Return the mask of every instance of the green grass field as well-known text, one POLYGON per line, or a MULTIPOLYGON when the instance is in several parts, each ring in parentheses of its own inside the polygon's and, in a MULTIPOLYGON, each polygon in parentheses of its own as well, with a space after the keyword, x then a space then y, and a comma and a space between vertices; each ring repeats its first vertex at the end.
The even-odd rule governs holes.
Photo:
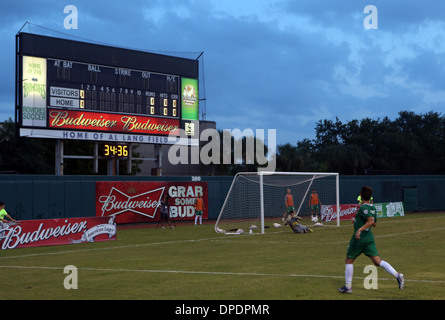
MULTIPOLYGON (((378 290, 368 290, 364 288, 364 267, 372 262, 363 254, 354 263, 353 294, 341 295, 336 289, 344 284, 344 261, 347 245, 352 234, 352 224, 344 221, 340 227, 327 226, 314 228, 315 232, 308 234, 294 234, 289 227, 268 229, 265 235, 231 235, 215 234, 212 223, 200 226, 182 225, 173 230, 152 228, 118 229, 117 241, 60 246, 16 249, 0 252, 0 273, 1 299, 112 299, 249 300, 341 299, 445 299, 445 214, 409 214, 404 217, 380 219, 374 231, 377 247, 382 258, 390 263, 406 276, 406 288, 399 291, 396 280, 382 269, 378 267, 378 290), (78 289, 64 289, 64 267, 68 265, 76 266, 78 271, 78 289)), ((302 220, 305 224, 310 225, 309 220, 302 220)))

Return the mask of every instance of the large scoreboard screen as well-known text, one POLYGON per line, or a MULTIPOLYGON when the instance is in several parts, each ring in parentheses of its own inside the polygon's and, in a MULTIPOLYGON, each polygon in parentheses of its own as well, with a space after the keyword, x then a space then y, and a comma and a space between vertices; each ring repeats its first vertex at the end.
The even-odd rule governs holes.
POLYGON ((47 138, 166 144, 176 142, 168 135, 179 135, 180 128, 192 144, 196 143, 199 132, 198 60, 194 60, 133 50, 24 33, 20 33, 17 38, 17 97, 16 116, 21 136, 47 138))

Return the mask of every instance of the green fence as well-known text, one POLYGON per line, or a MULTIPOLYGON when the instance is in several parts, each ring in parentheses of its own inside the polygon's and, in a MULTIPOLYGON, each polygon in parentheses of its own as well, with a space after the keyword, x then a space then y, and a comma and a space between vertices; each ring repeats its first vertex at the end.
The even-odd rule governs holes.
POLYGON ((410 176, 340 176, 340 203, 356 203, 356 199, 362 186, 367 185, 373 187, 373 194, 374 202, 404 202, 404 207, 406 212, 413 211, 440 211, 445 210, 445 176, 441 175, 416 175, 410 176))
MULTIPOLYGON (((6 202, 6 209, 14 219, 19 220, 82 217, 94 216, 96 203, 95 196, 95 181, 191 181, 191 177, 153 177, 119 176, 115 177, 103 176, 54 176, 32 175, 0 175, 0 201, 6 202)), ((201 177, 201 181, 208 182, 209 219, 216 219, 232 181, 233 177, 201 177)))
MULTIPOLYGON (((0 175, 0 201, 6 202, 6 210, 16 219, 24 220, 90 216, 95 216, 95 181, 191 181, 191 177, 148 177, 126 176, 111 177, 107 176, 53 176, 31 175, 0 175)), ((445 210, 445 176, 340 176, 340 202, 345 204, 350 203, 356 203, 356 199, 361 187, 366 184, 373 188, 374 202, 404 202, 405 211, 436 211, 445 210)), ((199 179, 208 183, 209 219, 216 219, 218 215, 233 178, 229 176, 213 177, 204 176, 199 179)))

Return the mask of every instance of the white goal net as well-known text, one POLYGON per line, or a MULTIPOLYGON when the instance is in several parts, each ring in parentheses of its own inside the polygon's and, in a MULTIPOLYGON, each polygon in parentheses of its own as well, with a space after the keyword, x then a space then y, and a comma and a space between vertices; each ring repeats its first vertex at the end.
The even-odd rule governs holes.
POLYGON ((316 215, 321 219, 321 205, 336 205, 337 211, 336 222, 339 226, 339 173, 316 173, 276 172, 272 173, 260 172, 244 172, 235 175, 215 225, 215 231, 219 233, 238 233, 254 231, 264 233, 264 228, 283 225, 282 219, 287 210, 285 199, 288 189, 292 196, 295 212, 301 217, 311 222, 310 217, 316 215), (317 194, 318 200, 318 206, 311 204, 311 196, 313 192, 317 194))

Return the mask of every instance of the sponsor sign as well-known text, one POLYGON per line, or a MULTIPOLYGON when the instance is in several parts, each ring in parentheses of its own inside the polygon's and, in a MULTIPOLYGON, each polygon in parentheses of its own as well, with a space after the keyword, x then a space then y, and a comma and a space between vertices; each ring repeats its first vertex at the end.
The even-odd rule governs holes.
POLYGON ((198 196, 202 196, 204 204, 203 219, 208 219, 208 201, 207 182, 111 182, 106 181, 102 182, 96 182, 96 216, 104 217, 109 216, 114 216, 116 223, 128 223, 151 222, 160 220, 160 208, 164 195, 168 195, 169 199, 170 213, 170 218, 181 220, 193 220, 195 217, 195 201, 198 196))
POLYGON ((100 131, 117 132, 140 134, 153 134, 166 135, 179 133, 179 120, 164 118, 159 118, 135 115, 107 114, 103 113, 73 110, 67 110, 49 109, 49 127, 56 129, 74 129, 100 131))
POLYGON ((198 80, 196 79, 182 78, 182 92, 181 96, 182 108, 182 118, 190 120, 199 120, 199 103, 198 84, 198 80))
MULTIPOLYGON (((404 216, 404 208, 402 202, 392 202, 388 203, 375 203, 373 204, 377 211, 377 218, 400 216, 404 216)), ((354 218, 360 206, 359 204, 341 204, 340 207, 340 220, 350 220, 354 218)), ((321 205, 321 217, 322 221, 331 221, 336 220, 336 205, 321 205)))
POLYGON ((122 143, 145 143, 187 145, 199 146, 199 140, 194 140, 178 139, 174 136, 143 135, 143 134, 125 134, 102 132, 89 132, 69 130, 57 130, 35 129, 20 128, 20 136, 31 136, 41 138, 63 139, 70 140, 106 141, 122 143))
POLYGON ((116 240, 116 225, 113 218, 107 217, 88 217, 84 218, 49 219, 35 220, 27 220, 11 222, 0 222, 0 246, 1 250, 29 247, 72 244, 88 242, 94 242, 116 240))
POLYGON ((27 56, 23 56, 22 69, 22 96, 23 106, 21 115, 22 117, 22 123, 24 126, 45 127, 47 118, 46 117, 47 81, 47 68, 46 59, 27 56))
POLYGON ((404 211, 403 202, 392 202, 388 203, 378 203, 374 204, 377 210, 377 216, 378 218, 387 217, 404 216, 404 211))
MULTIPOLYGON (((357 212, 360 205, 358 204, 341 204, 340 207, 340 220, 349 220, 355 217, 356 212, 357 212)), ((333 221, 337 219, 337 206, 335 205, 322 205, 321 208, 321 220, 324 221, 328 222, 329 221, 333 221)))

